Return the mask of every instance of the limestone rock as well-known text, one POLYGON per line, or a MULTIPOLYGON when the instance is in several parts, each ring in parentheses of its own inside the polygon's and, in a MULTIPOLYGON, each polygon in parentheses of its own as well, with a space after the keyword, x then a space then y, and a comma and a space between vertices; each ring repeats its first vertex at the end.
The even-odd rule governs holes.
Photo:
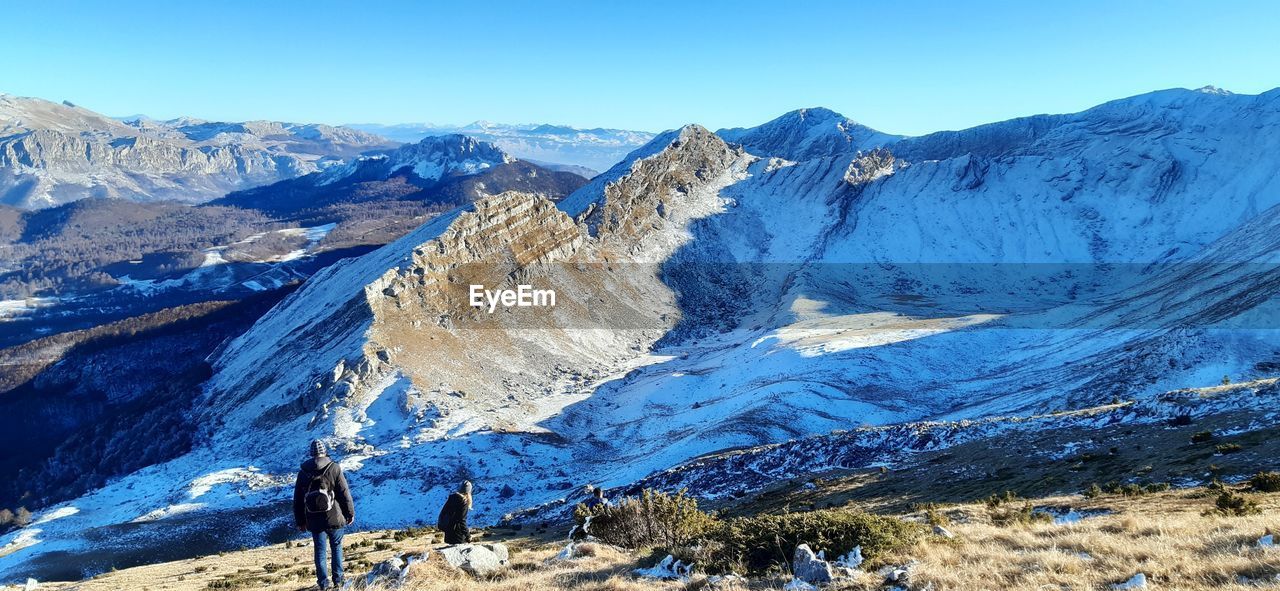
POLYGON ((495 573, 508 564, 509 553, 503 544, 461 544, 448 546, 438 549, 442 558, 450 565, 463 570, 474 576, 485 577, 495 573))
POLYGON ((793 559, 793 572, 796 577, 809 584, 826 584, 835 579, 830 564, 817 556, 807 544, 800 544, 796 549, 793 559))

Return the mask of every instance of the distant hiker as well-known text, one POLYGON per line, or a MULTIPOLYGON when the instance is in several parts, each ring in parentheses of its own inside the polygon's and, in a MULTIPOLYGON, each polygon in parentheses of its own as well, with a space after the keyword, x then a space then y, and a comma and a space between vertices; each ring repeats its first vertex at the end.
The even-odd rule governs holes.
POLYGON ((611 506, 611 502, 604 496, 605 490, 601 487, 594 487, 592 490, 592 495, 585 501, 581 503, 589 509, 594 509, 598 507, 605 506, 603 507, 611 506))
POLYGON ((462 544, 470 542, 470 534, 467 522, 467 518, 472 506, 472 482, 464 481, 455 492, 450 494, 439 515, 437 527, 444 533, 444 541, 448 544, 462 544))
POLYGON ((313 440, 310 445, 310 458, 302 464, 295 486, 293 506, 296 527, 300 531, 308 531, 312 533, 315 567, 319 589, 342 588, 344 583, 342 541, 344 527, 352 524, 354 520, 354 507, 347 481, 338 464, 329 458, 326 446, 322 440, 313 440), (330 581, 326 558, 326 546, 331 555, 332 577, 330 581))
POLYGON ((587 485, 588 497, 579 504, 581 509, 575 509, 575 518, 582 520, 570 530, 569 537, 571 541, 580 541, 588 538, 591 521, 600 508, 611 506, 611 502, 606 498, 602 487, 587 485), (579 513, 584 508, 585 514, 579 513))

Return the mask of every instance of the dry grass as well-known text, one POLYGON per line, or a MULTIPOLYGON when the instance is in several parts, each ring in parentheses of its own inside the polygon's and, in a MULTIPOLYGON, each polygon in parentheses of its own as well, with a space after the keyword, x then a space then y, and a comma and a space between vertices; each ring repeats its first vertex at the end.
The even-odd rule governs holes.
MULTIPOLYGON (((1204 590, 1243 590, 1260 588, 1239 583, 1239 576, 1268 581, 1280 573, 1280 548, 1266 551, 1256 548, 1256 540, 1269 531, 1280 533, 1280 495, 1257 495, 1263 514, 1244 517, 1206 515, 1214 500, 1202 490, 1168 492, 1134 498, 1107 496, 1089 500, 1073 497, 1042 499, 1035 503, 1114 511, 1070 525, 1039 523, 999 526, 992 523, 987 508, 980 504, 951 505, 941 510, 951 518, 950 530, 958 536, 953 541, 937 537, 878 559, 856 578, 833 587, 842 590, 882 590, 883 578, 872 573, 882 565, 900 566, 913 561, 910 590, 961 591, 1106 590, 1142 571, 1155 589, 1204 590)), ((701 589, 706 584, 698 579, 688 584, 639 580, 630 574, 648 556, 601 545, 581 546, 581 557, 568 561, 553 560, 562 545, 521 538, 507 541, 513 550, 511 567, 491 578, 477 581, 435 559, 415 564, 403 589, 410 591, 621 591, 701 589)), ((310 587, 310 547, 272 547, 114 572, 83 583, 42 585, 40 589, 199 591, 220 580, 240 581, 240 589, 296 591, 310 587)), ((381 560, 431 545, 431 537, 397 541, 387 532, 350 535, 353 546, 366 540, 374 543, 350 548, 348 569, 353 580, 381 560)), ((781 589, 783 578, 752 580, 750 589, 781 589)))
MULTIPOLYGON (((1271 583, 1280 571, 1280 551, 1257 549, 1256 540, 1269 531, 1280 531, 1280 502, 1266 498, 1264 517, 1227 517, 1204 515, 1213 500, 1197 493, 1177 492, 1132 499, 1109 497, 1085 503, 1078 498, 1047 499, 1058 504, 1115 510, 1113 514, 1087 518, 1070 526, 1039 523, 1000 527, 990 522, 983 507, 974 504, 958 508, 970 521, 948 527, 958 538, 947 542, 938 538, 884 558, 890 564, 918 561, 911 574, 911 589, 962 590, 1040 591, 1108 589, 1140 572, 1146 575, 1152 588, 1204 590, 1258 589, 1254 585, 1239 584, 1240 577, 1271 583)), ((850 589, 871 589, 879 586, 849 585, 850 589)))

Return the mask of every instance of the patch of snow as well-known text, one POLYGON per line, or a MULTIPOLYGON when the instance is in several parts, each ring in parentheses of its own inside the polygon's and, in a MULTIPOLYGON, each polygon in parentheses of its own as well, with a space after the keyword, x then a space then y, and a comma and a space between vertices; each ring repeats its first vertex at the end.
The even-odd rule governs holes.
POLYGON ((692 573, 693 565, 686 565, 681 561, 675 559, 672 555, 668 555, 664 559, 654 566, 649 568, 639 568, 632 571, 638 576, 644 578, 650 578, 664 580, 670 580, 687 581, 692 573))
POLYGON ((860 568, 864 561, 861 545, 859 545, 844 555, 836 558, 833 564, 834 566, 852 569, 856 569, 860 568))
POLYGON ((1147 587, 1148 583, 1146 575, 1142 573, 1138 573, 1126 582, 1112 585, 1112 589, 1119 591, 1134 589, 1141 589, 1147 587))
POLYGON ((1070 507, 1034 507, 1033 513, 1050 516, 1054 525, 1070 525, 1078 523, 1087 518, 1091 518, 1110 514, 1111 510, 1101 509, 1090 509, 1080 510, 1070 507))
POLYGON ((45 524, 50 522, 77 514, 80 510, 76 507, 72 506, 63 506, 41 514, 38 518, 33 521, 31 525, 38 525, 45 524))
POLYGON ((0 547, 0 556, 12 555, 20 550, 34 546, 42 542, 39 536, 44 531, 39 528, 28 527, 19 530, 12 537, 12 539, 0 547))
POLYGON ((19 316, 27 314, 39 308, 56 305, 61 300, 57 297, 31 297, 22 299, 0 300, 0 322, 14 319, 19 316))
POLYGON ((134 523, 142 523, 158 521, 167 518, 200 510, 206 506, 204 503, 180 503, 151 511, 131 521, 134 523))
POLYGON ((817 591, 818 587, 802 580, 797 577, 794 577, 783 586, 783 591, 817 591))

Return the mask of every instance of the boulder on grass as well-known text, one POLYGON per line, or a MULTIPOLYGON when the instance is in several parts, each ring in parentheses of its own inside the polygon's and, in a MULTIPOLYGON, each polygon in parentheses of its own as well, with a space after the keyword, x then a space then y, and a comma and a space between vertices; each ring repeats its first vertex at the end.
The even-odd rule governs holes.
POLYGON ((461 544, 448 546, 437 549, 445 562, 474 576, 481 577, 492 575, 508 565, 509 559, 509 552, 503 544, 461 544))
POLYGON ((796 549, 793 560, 792 570, 795 577, 807 583, 815 585, 829 584, 834 578, 830 564, 817 556, 807 544, 800 544, 796 549))
POLYGON ((396 557, 393 557, 376 565, 365 578, 365 587, 384 586, 390 586, 398 584, 406 566, 405 562, 396 557))

